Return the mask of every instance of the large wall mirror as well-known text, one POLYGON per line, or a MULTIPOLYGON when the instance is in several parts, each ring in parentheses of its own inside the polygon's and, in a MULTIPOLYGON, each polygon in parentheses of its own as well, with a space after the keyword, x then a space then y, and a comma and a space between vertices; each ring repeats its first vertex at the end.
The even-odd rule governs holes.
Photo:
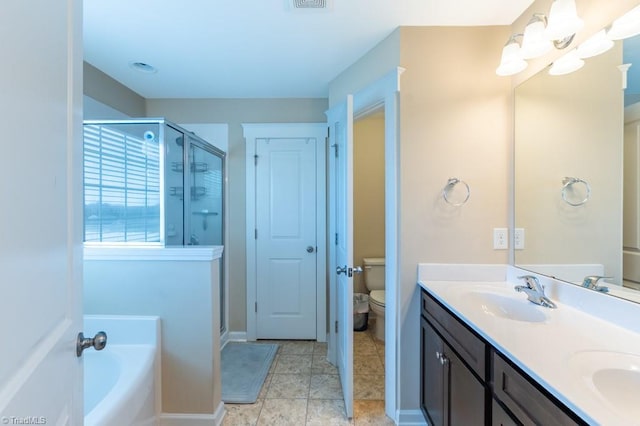
POLYGON ((546 68, 515 89, 515 229, 523 229, 524 237, 514 249, 514 263, 520 267, 580 285, 589 275, 608 276, 599 283, 610 290, 605 293, 640 302, 640 35, 616 43, 612 49, 603 54, 586 60, 583 68, 570 74, 552 77, 546 68), (619 67, 624 64, 633 64, 626 73, 626 87, 623 89, 625 74, 619 67))

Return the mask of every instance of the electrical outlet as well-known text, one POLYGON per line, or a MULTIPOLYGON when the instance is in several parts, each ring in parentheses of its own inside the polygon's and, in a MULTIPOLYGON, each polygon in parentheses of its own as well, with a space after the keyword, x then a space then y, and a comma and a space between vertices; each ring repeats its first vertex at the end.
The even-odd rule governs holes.
POLYGON ((514 231, 514 248, 517 250, 523 250, 525 247, 525 232, 524 228, 515 228, 514 231))
POLYGON ((508 249, 508 228, 494 228, 493 233, 493 248, 497 250, 501 250, 508 249))

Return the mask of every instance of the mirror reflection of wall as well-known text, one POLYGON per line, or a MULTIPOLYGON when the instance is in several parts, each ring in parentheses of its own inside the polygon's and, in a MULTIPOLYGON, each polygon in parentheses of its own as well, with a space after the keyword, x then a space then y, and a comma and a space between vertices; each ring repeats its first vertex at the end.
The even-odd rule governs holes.
POLYGON ((631 64, 627 74, 627 86, 624 93, 625 107, 640 102, 640 35, 639 35, 623 40, 623 64, 631 64))
POLYGON ((604 54, 587 60, 585 66, 577 72, 561 76, 551 76, 544 70, 517 87, 515 93, 515 227, 525 229, 525 249, 515 251, 515 264, 542 273, 580 284, 584 276, 593 274, 611 276, 610 282, 622 285, 622 214, 623 106, 622 75, 618 67, 622 62, 622 43, 618 42, 614 48, 604 54), (565 187, 565 200, 562 193, 566 176, 581 179, 590 185, 591 193, 587 202, 581 203, 586 197, 586 186, 578 184, 565 187))
POLYGON ((624 198, 623 221, 623 275, 625 287, 640 289, 640 199, 638 195, 640 190, 640 35, 624 40, 624 53, 623 63, 631 64, 627 76, 627 85, 624 96, 625 106, 624 147, 624 198))

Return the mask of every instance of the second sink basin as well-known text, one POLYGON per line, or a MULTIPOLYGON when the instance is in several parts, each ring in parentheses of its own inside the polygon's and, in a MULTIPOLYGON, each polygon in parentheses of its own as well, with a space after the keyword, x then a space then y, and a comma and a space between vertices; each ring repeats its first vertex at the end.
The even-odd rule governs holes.
POLYGON ((569 358, 568 363, 572 371, 579 376, 589 389, 593 391, 622 417, 634 424, 640 419, 640 405, 637 400, 640 393, 640 356, 628 353, 604 351, 584 351, 576 353, 569 358))
POLYGON ((543 322, 548 319, 547 315, 539 309, 546 309, 536 307, 527 300, 520 297, 513 297, 492 292, 471 290, 463 298, 464 302, 481 309, 487 315, 518 321, 527 322, 543 322))

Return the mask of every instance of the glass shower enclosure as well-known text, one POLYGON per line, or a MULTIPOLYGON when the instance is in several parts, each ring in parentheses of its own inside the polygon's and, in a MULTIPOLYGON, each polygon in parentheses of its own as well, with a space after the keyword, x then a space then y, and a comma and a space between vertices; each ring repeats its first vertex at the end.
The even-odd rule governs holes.
MULTIPOLYGON (((224 245, 224 213, 225 153, 195 134, 163 118, 123 120, 88 120, 84 122, 84 241, 92 243, 132 244, 150 244, 168 246, 207 245, 224 245)), ((221 323, 224 328, 224 253, 220 263, 221 323)))

